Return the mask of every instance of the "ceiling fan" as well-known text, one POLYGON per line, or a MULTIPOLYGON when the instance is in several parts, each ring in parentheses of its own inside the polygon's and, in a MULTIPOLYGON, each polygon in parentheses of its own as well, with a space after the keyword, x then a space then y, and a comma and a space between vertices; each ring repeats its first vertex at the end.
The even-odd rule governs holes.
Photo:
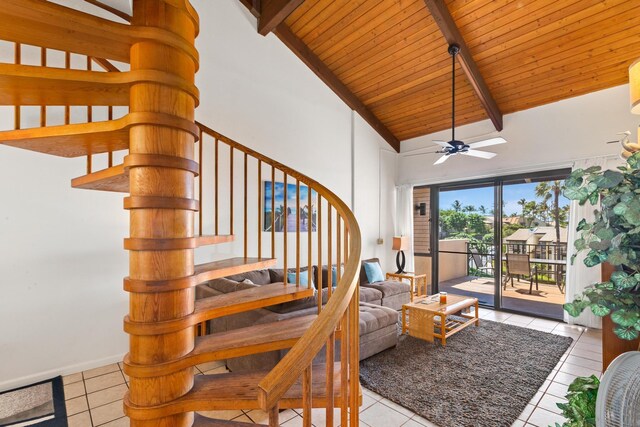
POLYGON ((459 154, 486 159, 491 159, 497 154, 477 149, 508 142, 503 137, 495 137, 468 144, 462 141, 455 139, 455 58, 461 48, 456 44, 450 44, 447 52, 452 56, 452 136, 450 141, 444 141, 434 140, 433 142, 443 147, 435 153, 445 154, 433 163, 435 165, 442 164, 452 156, 459 154))

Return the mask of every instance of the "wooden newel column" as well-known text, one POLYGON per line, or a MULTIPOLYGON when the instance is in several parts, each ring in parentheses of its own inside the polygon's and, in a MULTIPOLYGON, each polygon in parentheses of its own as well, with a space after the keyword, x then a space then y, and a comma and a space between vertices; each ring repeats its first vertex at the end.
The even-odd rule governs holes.
MULTIPOLYGON (((168 117, 165 123, 137 125, 130 129, 130 155, 140 155, 129 171, 131 197, 124 204, 130 211, 130 241, 145 243, 130 251, 130 279, 151 281, 174 279, 193 275, 194 269, 193 249, 152 250, 155 246, 165 249, 167 239, 178 239, 174 248, 189 247, 177 242, 185 242, 194 235, 194 203, 191 207, 184 199, 194 199, 194 172, 162 165, 161 159, 170 156, 192 160, 194 152, 194 136, 184 130, 174 127, 168 117), (161 247, 158 239, 164 239, 165 245, 161 247)), ((196 99, 172 80, 179 79, 188 85, 194 83, 197 65, 192 55, 183 50, 153 41, 144 41, 133 45, 131 51, 131 70, 153 70, 167 73, 167 84, 142 82, 133 86, 130 93, 130 112, 156 112, 193 121, 196 99)), ((193 45, 196 34, 197 17, 186 0, 134 0, 132 25, 159 27, 193 45)), ((129 322, 151 323, 179 318, 189 315, 194 310, 194 288, 166 292, 130 293, 129 322)), ((194 345, 194 333, 192 327, 175 332, 157 335, 130 335, 129 362, 142 365, 152 365, 176 359, 191 351, 194 345)), ((192 367, 169 375, 146 378, 131 377, 128 401, 137 406, 146 407, 169 402, 186 394, 193 385, 192 367)), ((131 419, 131 426, 190 426, 193 421, 193 412, 144 421, 131 419)))

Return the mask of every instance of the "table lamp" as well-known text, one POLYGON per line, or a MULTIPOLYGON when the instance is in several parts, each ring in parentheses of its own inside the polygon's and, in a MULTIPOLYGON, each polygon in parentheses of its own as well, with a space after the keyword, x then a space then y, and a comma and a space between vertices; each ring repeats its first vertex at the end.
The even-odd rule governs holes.
POLYGON ((398 251, 396 258, 396 263, 397 269, 396 274, 400 274, 405 273, 404 268, 406 259, 403 251, 409 249, 409 236, 400 236, 398 237, 393 237, 393 243, 392 250, 398 251))

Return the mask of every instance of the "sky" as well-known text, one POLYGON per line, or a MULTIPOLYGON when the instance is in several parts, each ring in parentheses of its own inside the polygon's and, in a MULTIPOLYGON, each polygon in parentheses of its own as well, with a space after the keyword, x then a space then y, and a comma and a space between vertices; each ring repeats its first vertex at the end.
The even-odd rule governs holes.
MULTIPOLYGON (((479 188, 450 191, 442 191, 440 194, 440 209, 442 210, 451 208, 454 201, 459 200, 463 206, 468 205, 474 205, 476 208, 482 205, 487 209, 487 215, 493 207, 494 191, 493 187, 483 187, 479 188)), ((530 201, 536 200, 535 192, 535 188, 538 183, 526 183, 522 184, 503 185, 503 198, 505 203, 504 212, 505 216, 510 216, 512 213, 521 214, 522 210, 520 205, 517 204, 518 200, 524 198, 530 201)), ((563 196, 560 196, 560 206, 568 205, 570 201, 563 196)))
MULTIPOLYGON (((296 198, 296 184, 287 183, 287 207, 292 208, 292 212, 295 216, 296 198)), ((271 181, 263 181, 264 189, 264 212, 271 212, 271 189, 272 185, 271 181)), ((276 208, 284 203, 284 184, 281 182, 276 182, 275 205, 276 208)), ((300 184, 300 206, 303 207, 308 203, 308 186, 300 184)), ((312 206, 316 204, 317 193, 314 189, 312 192, 312 206)))

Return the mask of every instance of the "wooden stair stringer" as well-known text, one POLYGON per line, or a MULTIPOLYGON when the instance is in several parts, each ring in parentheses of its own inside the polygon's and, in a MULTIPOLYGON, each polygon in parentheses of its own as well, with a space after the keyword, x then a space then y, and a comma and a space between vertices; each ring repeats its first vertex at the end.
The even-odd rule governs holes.
POLYGON ((127 354, 124 359, 124 370, 127 375, 135 377, 149 377, 166 375, 192 366, 217 360, 239 357, 271 351, 280 350, 292 347, 316 319, 318 315, 314 314, 270 323, 260 324, 228 331, 212 334, 196 338, 195 347, 191 352, 176 360, 166 363, 151 365, 140 365, 132 364, 127 354))
MULTIPOLYGON (((258 383, 269 371, 252 371, 250 372, 230 373, 210 375, 199 375, 194 377, 194 386, 186 395, 170 402, 150 407, 143 407, 137 406, 130 401, 128 392, 124 399, 125 415, 138 420, 148 420, 185 412, 242 409, 261 409, 258 402, 258 383)), ((312 407, 317 408, 323 408, 327 407, 326 392, 326 364, 312 366, 312 407)), ((303 388, 299 379, 283 396, 279 403, 279 409, 302 408, 303 404, 302 400, 303 388)), ((338 407, 342 404, 341 381, 341 363, 337 361, 334 365, 333 384, 334 405, 338 407)), ((361 400, 361 390, 358 398, 361 400)))

